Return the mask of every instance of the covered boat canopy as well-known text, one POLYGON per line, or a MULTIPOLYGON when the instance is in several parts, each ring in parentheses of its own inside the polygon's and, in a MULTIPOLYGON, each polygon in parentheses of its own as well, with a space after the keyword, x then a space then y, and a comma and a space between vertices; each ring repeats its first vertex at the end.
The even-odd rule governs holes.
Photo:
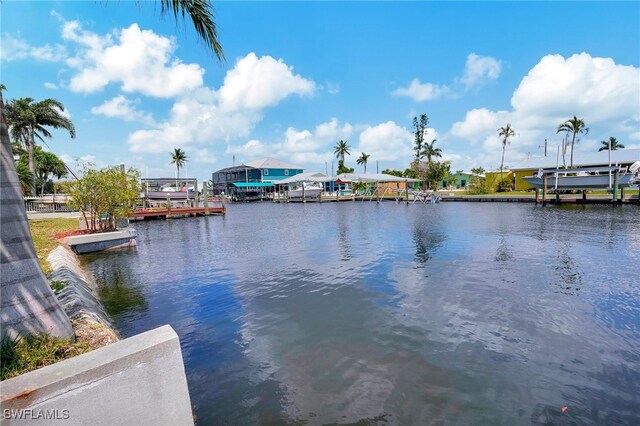
POLYGON ((326 182, 327 177, 325 174, 318 172, 310 172, 306 173, 300 173, 290 177, 272 182, 275 184, 280 185, 284 185, 292 183, 307 181, 318 182, 326 182))
POLYGON ((420 182, 420 179, 415 179, 395 176, 387 174, 379 173, 375 174, 371 173, 344 173, 336 176, 334 180, 339 180, 342 182, 358 182, 356 181, 365 182, 383 182, 381 183, 390 182, 420 182))

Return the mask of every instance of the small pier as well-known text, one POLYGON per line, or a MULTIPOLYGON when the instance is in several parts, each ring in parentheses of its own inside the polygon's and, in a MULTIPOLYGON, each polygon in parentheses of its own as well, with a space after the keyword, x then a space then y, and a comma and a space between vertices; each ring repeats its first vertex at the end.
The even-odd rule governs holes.
POLYGON ((226 212, 225 206, 219 207, 187 207, 161 208, 139 209, 132 214, 129 219, 134 220, 161 219, 190 217, 216 215, 224 215, 226 212))

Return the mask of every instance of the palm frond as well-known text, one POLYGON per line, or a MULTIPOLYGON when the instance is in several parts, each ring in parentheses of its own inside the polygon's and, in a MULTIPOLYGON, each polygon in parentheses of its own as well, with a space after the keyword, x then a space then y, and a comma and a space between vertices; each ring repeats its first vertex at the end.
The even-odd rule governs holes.
POLYGON ((186 15, 190 17, 196 32, 201 39, 220 61, 224 61, 225 57, 221 46, 218 40, 217 27, 214 21, 212 12, 214 8, 209 0, 161 0, 161 14, 171 13, 176 20, 179 18, 185 19, 186 15))

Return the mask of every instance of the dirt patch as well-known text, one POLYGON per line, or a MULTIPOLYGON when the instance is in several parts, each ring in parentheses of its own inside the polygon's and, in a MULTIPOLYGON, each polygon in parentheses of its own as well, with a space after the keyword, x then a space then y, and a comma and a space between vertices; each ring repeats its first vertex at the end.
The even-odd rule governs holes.
POLYGON ((74 230, 60 233, 53 235, 56 240, 62 241, 65 237, 81 235, 82 235, 90 233, 86 230, 82 230, 78 229, 79 230, 74 230))

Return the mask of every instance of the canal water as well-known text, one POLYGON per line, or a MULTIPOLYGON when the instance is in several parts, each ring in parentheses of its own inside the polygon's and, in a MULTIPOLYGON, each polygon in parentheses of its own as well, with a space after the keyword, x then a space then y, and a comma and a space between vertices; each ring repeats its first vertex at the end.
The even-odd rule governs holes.
POLYGON ((542 208, 529 204, 493 203, 442 203, 438 205, 354 202, 314 204, 277 204, 263 203, 228 205, 228 216, 134 223, 138 233, 138 248, 82 257, 100 285, 100 296, 120 333, 126 337, 169 323, 180 337, 194 412, 198 425, 291 424, 389 424, 396 425, 455 424, 640 424, 640 211, 637 207, 571 206, 542 208))

